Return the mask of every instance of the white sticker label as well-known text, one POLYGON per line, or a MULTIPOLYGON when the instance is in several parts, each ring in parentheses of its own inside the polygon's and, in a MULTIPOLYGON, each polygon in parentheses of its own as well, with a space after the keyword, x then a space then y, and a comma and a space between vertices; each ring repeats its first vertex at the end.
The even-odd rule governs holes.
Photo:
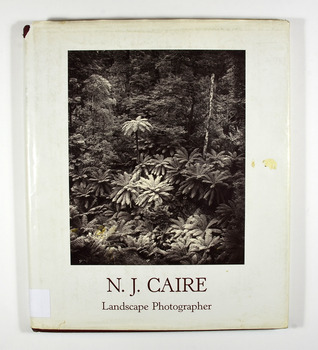
POLYGON ((30 289, 30 313, 31 317, 44 317, 49 318, 50 316, 50 294, 49 290, 45 289, 30 289))

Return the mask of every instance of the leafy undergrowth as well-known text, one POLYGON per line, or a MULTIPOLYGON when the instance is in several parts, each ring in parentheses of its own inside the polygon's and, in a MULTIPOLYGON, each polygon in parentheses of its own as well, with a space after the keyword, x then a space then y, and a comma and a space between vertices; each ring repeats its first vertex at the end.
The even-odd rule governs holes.
POLYGON ((173 157, 147 157, 130 173, 126 172, 111 176, 106 172, 100 172, 100 181, 96 180, 97 175, 74 185, 74 196, 77 206, 71 207, 72 228, 71 233, 72 264, 207 264, 244 263, 244 194, 243 159, 235 154, 209 154, 208 161, 204 161, 198 149, 189 154, 185 149, 179 149, 173 157), (109 199, 102 205, 96 205, 97 194, 109 199), (232 162, 241 163, 241 168, 236 164, 236 171, 231 173, 232 162), (85 212, 80 214, 79 208, 85 212), (96 196, 91 196, 92 191, 96 196))

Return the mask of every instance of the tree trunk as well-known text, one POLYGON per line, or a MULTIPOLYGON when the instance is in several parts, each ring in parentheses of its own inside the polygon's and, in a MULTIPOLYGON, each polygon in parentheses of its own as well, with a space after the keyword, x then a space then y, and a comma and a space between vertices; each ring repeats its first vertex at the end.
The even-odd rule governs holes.
POLYGON ((126 63, 125 80, 125 90, 126 96, 130 97, 131 91, 130 85, 131 69, 130 56, 130 52, 128 49, 126 52, 126 63))
POLYGON ((194 113, 195 99, 196 98, 192 97, 192 101, 190 110, 187 122, 187 139, 189 143, 190 141, 190 137, 193 132, 193 125, 194 113))
POLYGON ((90 109, 91 109, 92 122, 93 120, 92 125, 92 134, 94 137, 95 133, 95 122, 96 122, 95 118, 93 104, 94 106, 94 100, 92 95, 91 100, 91 105, 90 109))
POLYGON ((212 104, 215 85, 214 81, 215 77, 215 76, 214 72, 211 76, 210 96, 209 103, 209 112, 205 122, 205 134, 203 150, 202 154, 204 159, 206 158, 207 149, 209 140, 209 130, 210 122, 212 118, 213 112, 213 106, 212 104))
POLYGON ((73 124, 72 115, 74 109, 75 111, 75 108, 72 108, 70 102, 68 105, 69 121, 69 129, 72 130, 73 124))

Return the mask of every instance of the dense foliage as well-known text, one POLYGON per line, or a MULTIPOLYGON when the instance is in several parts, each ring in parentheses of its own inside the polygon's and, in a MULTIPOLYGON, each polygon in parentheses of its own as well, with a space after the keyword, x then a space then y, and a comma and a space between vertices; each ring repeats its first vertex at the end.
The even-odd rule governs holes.
POLYGON ((143 51, 69 51, 69 168, 70 184, 71 260, 73 264, 244 264, 245 118, 245 53, 241 51, 203 51, 149 50, 143 51))

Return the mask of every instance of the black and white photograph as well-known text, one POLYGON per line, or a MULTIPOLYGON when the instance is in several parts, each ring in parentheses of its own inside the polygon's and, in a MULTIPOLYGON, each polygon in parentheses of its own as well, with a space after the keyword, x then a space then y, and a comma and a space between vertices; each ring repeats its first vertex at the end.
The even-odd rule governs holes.
POLYGON ((71 265, 174 265, 207 264, 244 264, 245 246, 245 70, 245 50, 133 50, 75 51, 69 50, 68 55, 68 100, 70 239, 71 265))

